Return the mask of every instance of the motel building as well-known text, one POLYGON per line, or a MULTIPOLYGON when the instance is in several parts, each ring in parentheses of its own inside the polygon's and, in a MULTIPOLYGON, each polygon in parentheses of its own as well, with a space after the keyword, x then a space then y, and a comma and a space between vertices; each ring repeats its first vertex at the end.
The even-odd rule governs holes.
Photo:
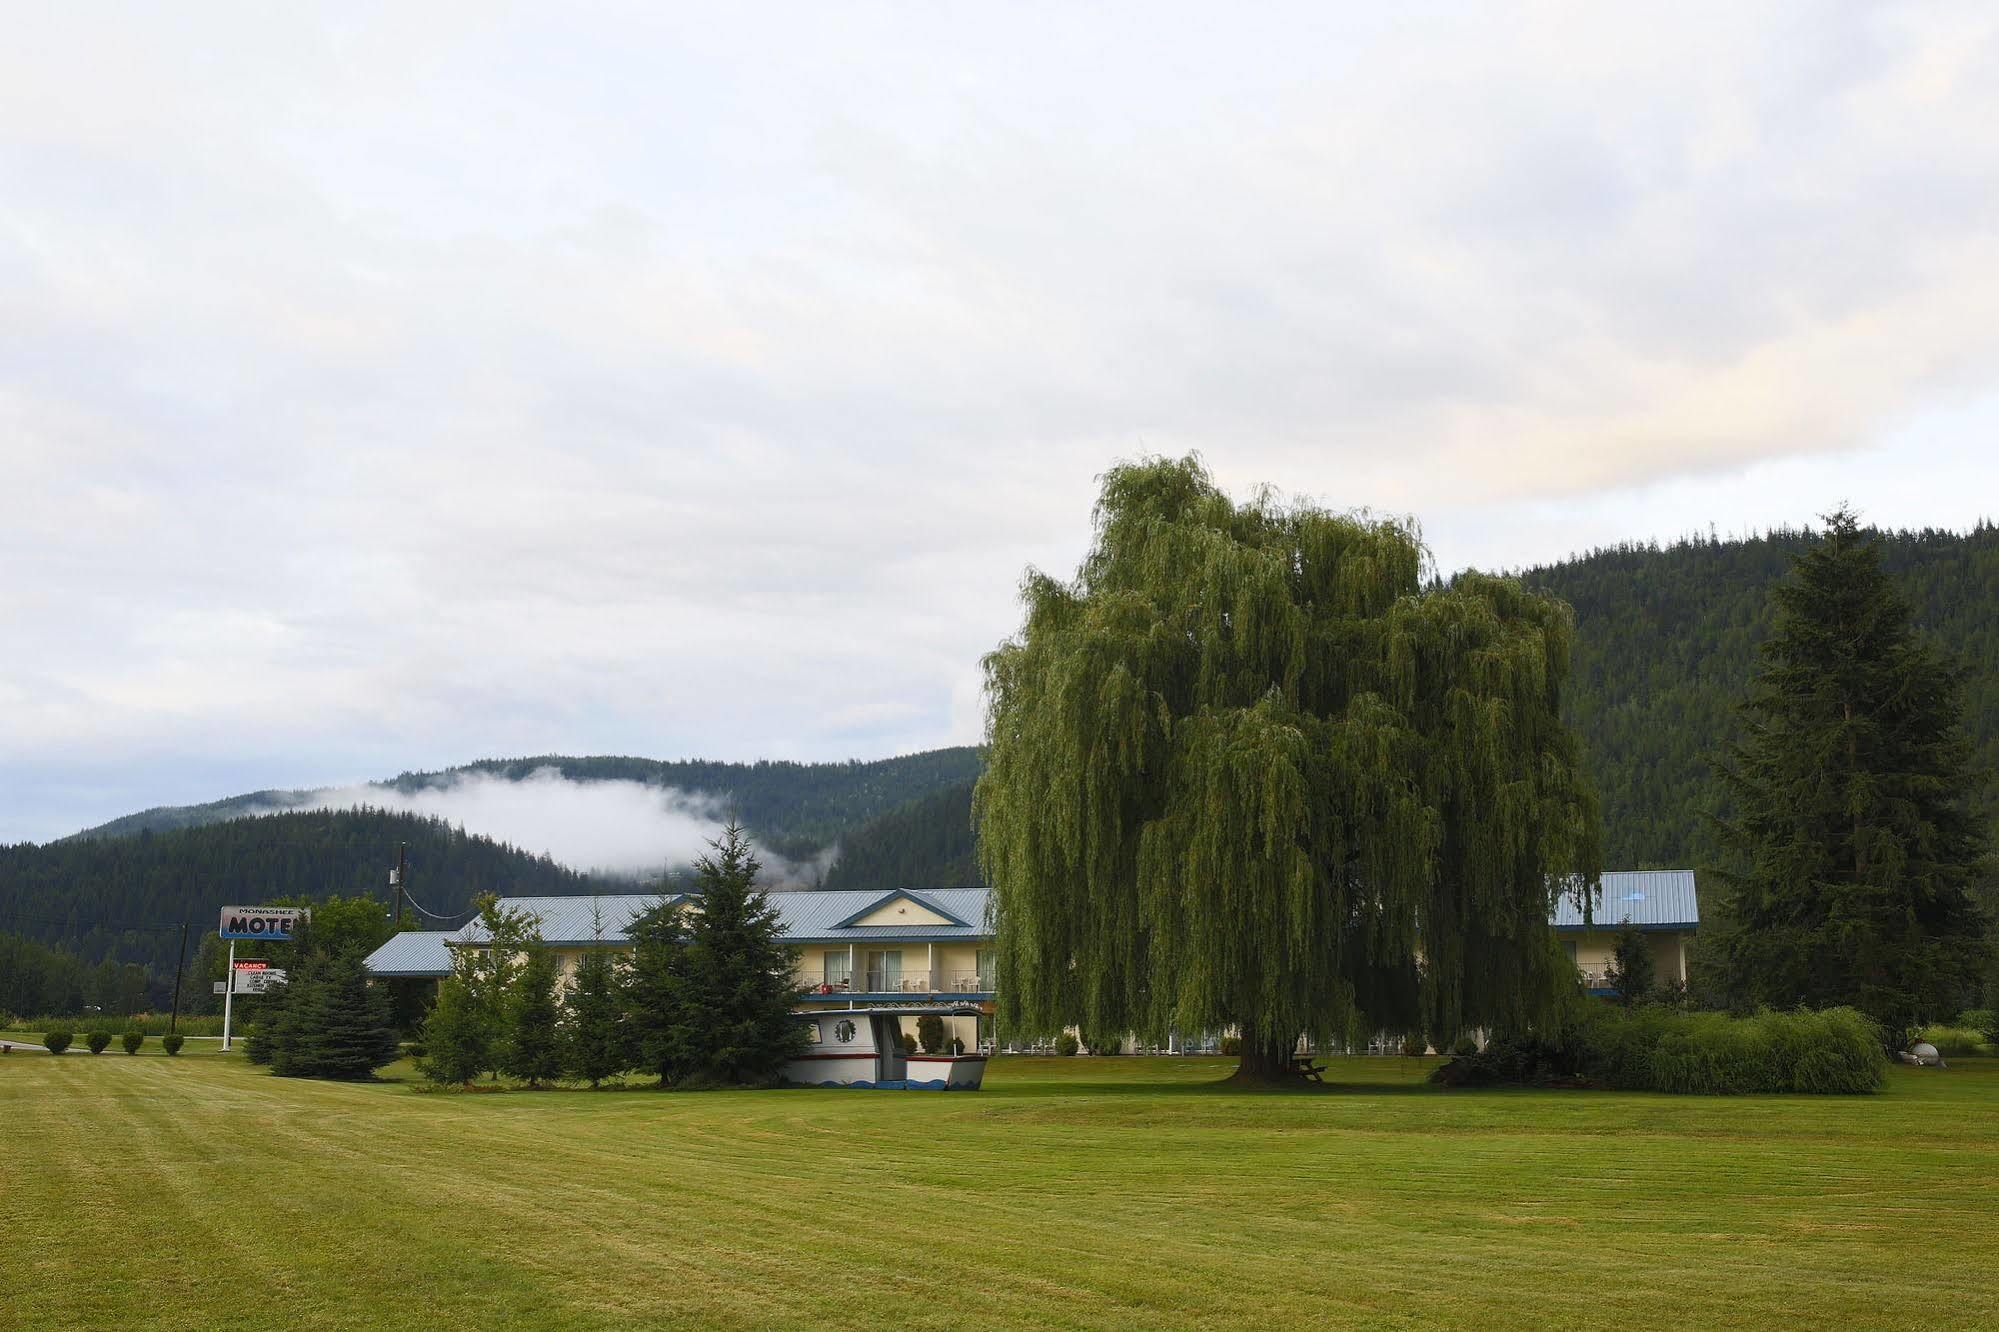
MULTIPOLYGON (((944 1002, 962 1013, 945 1018, 948 1039, 962 1040, 967 1053, 993 1049, 994 954, 987 919, 988 891, 979 887, 932 890, 771 892, 787 941, 800 951, 795 974, 799 1010, 933 1008, 944 1002)), ((1559 904, 1550 923, 1592 994, 1609 995, 1606 975, 1617 932, 1627 924, 1641 931, 1653 950, 1661 983, 1687 980, 1688 945, 1699 924, 1695 877, 1692 870, 1606 872, 1589 920, 1567 899, 1559 904)), ((535 917, 543 943, 555 951, 565 983, 588 948, 631 948, 627 928, 638 915, 662 900, 698 910, 698 898, 686 894, 502 898, 500 905, 535 917)), ((437 981, 451 974, 454 950, 484 947, 485 934, 476 920, 450 932, 406 932, 392 937, 365 960, 371 976, 387 981, 437 981)), ((816 1025, 823 1042, 840 1024, 822 1021, 816 1025)), ((902 1019, 902 1029, 914 1036, 916 1016, 902 1019)))
MULTIPOLYGON (((934 890, 782 891, 769 893, 788 942, 800 951, 795 974, 801 1010, 912 1008, 934 1009, 941 1001, 966 1013, 944 1017, 946 1040, 960 1039, 969 1053, 992 1045, 993 955, 986 917, 988 891, 979 887, 934 890)), ((699 897, 684 894, 501 898, 500 907, 523 911, 536 918, 543 943, 555 951, 565 984, 587 949, 603 947, 629 950, 628 926, 643 912, 662 901, 698 910, 699 897)), ((370 974, 383 980, 439 980, 451 973, 453 950, 484 947, 486 935, 476 920, 451 932, 405 932, 390 939, 365 960, 370 974)), ((902 1029, 914 1037, 916 1015, 902 1020, 902 1029)), ((826 1040, 838 1024, 823 1022, 817 1025, 826 1040)))

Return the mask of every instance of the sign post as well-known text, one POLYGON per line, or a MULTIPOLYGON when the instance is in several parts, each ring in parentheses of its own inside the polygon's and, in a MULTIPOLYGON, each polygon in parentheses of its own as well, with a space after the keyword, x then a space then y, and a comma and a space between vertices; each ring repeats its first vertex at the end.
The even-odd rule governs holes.
POLYGON ((235 944, 238 939, 291 942, 299 926, 309 921, 310 911, 302 908, 224 906, 221 911, 219 937, 229 940, 229 982, 224 994, 225 1006, 222 1048, 226 1053, 232 1046, 233 995, 237 990, 235 944))

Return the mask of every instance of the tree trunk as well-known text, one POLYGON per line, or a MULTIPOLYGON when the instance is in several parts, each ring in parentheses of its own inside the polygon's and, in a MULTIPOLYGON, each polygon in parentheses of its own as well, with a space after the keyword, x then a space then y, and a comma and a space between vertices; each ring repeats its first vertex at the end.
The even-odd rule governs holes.
POLYGON ((1295 1040, 1270 1043, 1258 1043, 1245 1038, 1237 1070, 1228 1081, 1235 1085, 1260 1086, 1296 1085, 1304 1080, 1294 1061, 1295 1040))

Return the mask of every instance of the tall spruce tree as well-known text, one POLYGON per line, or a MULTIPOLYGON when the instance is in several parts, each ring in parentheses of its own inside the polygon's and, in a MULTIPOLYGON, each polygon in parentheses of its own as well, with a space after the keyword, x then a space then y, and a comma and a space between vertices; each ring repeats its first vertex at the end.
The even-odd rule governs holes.
POLYGON ((469 1086, 491 1066, 495 1034, 487 1011, 474 996, 463 975, 454 974, 441 981, 438 996, 427 1017, 422 1032, 423 1055, 417 1062, 418 1071, 428 1080, 436 1084, 469 1086))
POLYGON ((1915 633, 1908 605, 1882 571, 1874 543, 1861 534, 1855 514, 1844 508, 1827 517, 1822 541, 1793 561, 1792 574, 1776 587, 1777 622, 1738 718, 1742 732, 1719 767, 1736 812, 1719 825, 1733 862, 1718 875, 1729 891, 1731 927, 1723 937, 1730 988, 1742 1000, 1779 1006, 1851 1004, 1874 1017, 1896 1041, 1922 1022, 1950 1015, 1974 993, 1990 946, 1974 895, 1986 847, 1983 827, 1973 813, 1976 788, 1960 714, 1960 672, 1915 633))
POLYGON ((360 951, 349 949, 320 963, 304 992, 291 1004, 287 1033, 271 1064, 275 1075, 343 1080, 366 1080, 375 1070, 399 1057, 399 1037, 392 1023, 387 987, 370 984, 360 951))
POLYGON ((720 1086, 768 1084, 779 1075, 783 1063, 805 1049, 804 1027, 791 1013, 796 1000, 795 951, 783 942, 779 914, 754 881, 760 867, 741 828, 732 821, 695 866, 699 902, 676 915, 665 905, 634 925, 633 991, 644 1065, 660 1074, 663 1085, 720 1086))
MULTIPOLYGON (((625 1009, 621 963, 613 950, 601 946, 585 949, 565 998, 562 1030, 565 1072, 570 1077, 587 1081, 594 1088, 629 1069, 634 1061, 625 1009)), ((596 919, 596 937, 603 938, 601 915, 596 919)))
POLYGON ((1596 803, 1560 708, 1572 621, 1563 603, 1474 572, 1426 586, 1424 551, 1411 525, 1282 504, 1268 491, 1235 505, 1193 457, 1116 466, 1103 479, 1092 548, 1071 582, 1029 571, 1023 629, 986 658, 989 764, 974 793, 980 862, 994 891, 1001 1018, 1010 1031, 1241 1031, 1243 1080, 1285 1078, 1296 1037, 1336 1038, 1378 1028, 1452 1036, 1470 1027, 1520 1025, 1550 1012, 1574 977, 1547 926, 1553 897, 1594 879, 1599 869, 1596 803))
POLYGON ((507 1021, 499 1059, 500 1072, 536 1088, 563 1075, 564 1053, 558 1023, 560 1009, 556 992, 558 972, 554 953, 544 945, 532 946, 515 979, 507 1005, 507 1021))

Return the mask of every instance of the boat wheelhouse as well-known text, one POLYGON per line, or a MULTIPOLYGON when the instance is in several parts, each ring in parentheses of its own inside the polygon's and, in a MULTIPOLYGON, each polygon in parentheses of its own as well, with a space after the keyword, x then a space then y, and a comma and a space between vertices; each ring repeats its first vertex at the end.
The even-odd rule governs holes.
POLYGON ((982 1053, 960 1053, 962 1041, 943 1053, 906 1053, 903 1040, 904 1020, 933 1015, 943 1020, 979 1016, 979 1008, 962 1005, 898 1005, 891 1007, 801 1008, 795 1016, 812 1030, 810 1048, 786 1064, 781 1075, 786 1082, 805 1086, 929 1090, 976 1090, 981 1086, 987 1059, 982 1053))

